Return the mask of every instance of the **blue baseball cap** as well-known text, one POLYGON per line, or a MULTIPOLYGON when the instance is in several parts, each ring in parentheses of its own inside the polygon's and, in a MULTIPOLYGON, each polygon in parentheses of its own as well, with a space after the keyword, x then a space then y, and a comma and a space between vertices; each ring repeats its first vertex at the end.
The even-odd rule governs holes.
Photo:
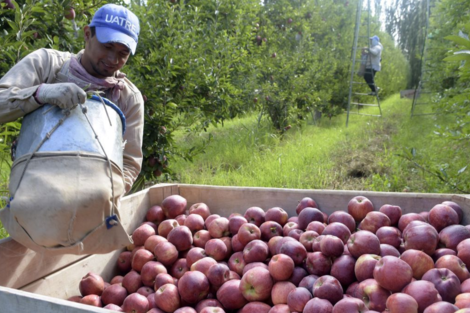
POLYGON ((140 30, 139 21, 136 15, 126 8, 122 6, 113 4, 106 4, 99 9, 95 14, 89 26, 91 27, 95 27, 96 31, 96 35, 99 42, 104 43, 114 42, 124 44, 131 50, 134 55, 137 44, 140 30))

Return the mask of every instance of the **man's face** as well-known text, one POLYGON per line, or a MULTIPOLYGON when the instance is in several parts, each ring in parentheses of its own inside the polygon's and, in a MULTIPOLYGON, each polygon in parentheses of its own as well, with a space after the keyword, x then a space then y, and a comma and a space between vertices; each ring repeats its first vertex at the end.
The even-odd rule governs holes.
POLYGON ((81 59, 81 63, 88 73, 98 78, 112 77, 116 71, 120 70, 124 66, 128 59, 130 54, 130 49, 122 43, 100 43, 95 34, 92 38, 89 26, 85 26, 84 31, 86 45, 84 53, 81 59))

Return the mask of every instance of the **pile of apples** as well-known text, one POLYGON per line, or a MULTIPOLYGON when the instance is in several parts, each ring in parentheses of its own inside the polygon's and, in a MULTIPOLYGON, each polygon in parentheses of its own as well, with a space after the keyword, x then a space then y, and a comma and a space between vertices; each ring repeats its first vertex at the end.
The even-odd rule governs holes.
POLYGON ((134 244, 120 254, 117 264, 121 275, 114 276, 108 284, 97 273, 89 273, 78 283, 81 294, 69 300, 127 313, 160 313, 164 312, 187 313, 291 313, 295 312, 312 313, 386 312, 395 313, 431 313, 470 312, 470 274, 466 267, 470 265, 470 225, 462 226, 463 210, 457 203, 449 201, 437 204, 428 211, 404 214, 399 206, 386 204, 376 210, 370 200, 362 196, 356 196, 349 201, 347 211, 336 211, 329 215, 321 211, 313 199, 306 197, 301 200, 296 209, 297 216, 289 216, 281 207, 272 207, 265 211, 258 207, 249 207, 243 215, 235 213, 226 218, 212 213, 205 203, 197 203, 188 208, 186 199, 178 195, 172 195, 148 209, 145 222, 132 233, 134 244))

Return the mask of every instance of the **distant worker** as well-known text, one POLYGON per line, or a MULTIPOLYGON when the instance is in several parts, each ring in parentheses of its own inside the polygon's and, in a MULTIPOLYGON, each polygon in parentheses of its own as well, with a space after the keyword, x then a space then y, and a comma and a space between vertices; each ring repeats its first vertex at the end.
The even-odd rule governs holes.
POLYGON ((375 95, 380 88, 376 89, 375 80, 374 82, 376 72, 381 71, 381 58, 383 47, 378 36, 374 35, 376 36, 370 37, 370 43, 369 47, 363 47, 362 52, 368 56, 367 61, 365 67, 364 78, 366 82, 371 90, 371 94, 370 92, 369 95, 375 95))

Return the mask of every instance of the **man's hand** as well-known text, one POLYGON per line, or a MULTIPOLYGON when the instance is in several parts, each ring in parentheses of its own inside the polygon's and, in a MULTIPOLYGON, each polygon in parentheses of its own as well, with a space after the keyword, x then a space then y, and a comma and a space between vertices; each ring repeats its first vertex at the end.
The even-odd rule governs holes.
POLYGON ((42 104, 47 104, 47 103, 55 105, 63 109, 69 109, 73 108, 79 104, 85 103, 87 97, 86 92, 74 83, 59 83, 55 84, 41 84, 38 88, 35 98, 42 104))

